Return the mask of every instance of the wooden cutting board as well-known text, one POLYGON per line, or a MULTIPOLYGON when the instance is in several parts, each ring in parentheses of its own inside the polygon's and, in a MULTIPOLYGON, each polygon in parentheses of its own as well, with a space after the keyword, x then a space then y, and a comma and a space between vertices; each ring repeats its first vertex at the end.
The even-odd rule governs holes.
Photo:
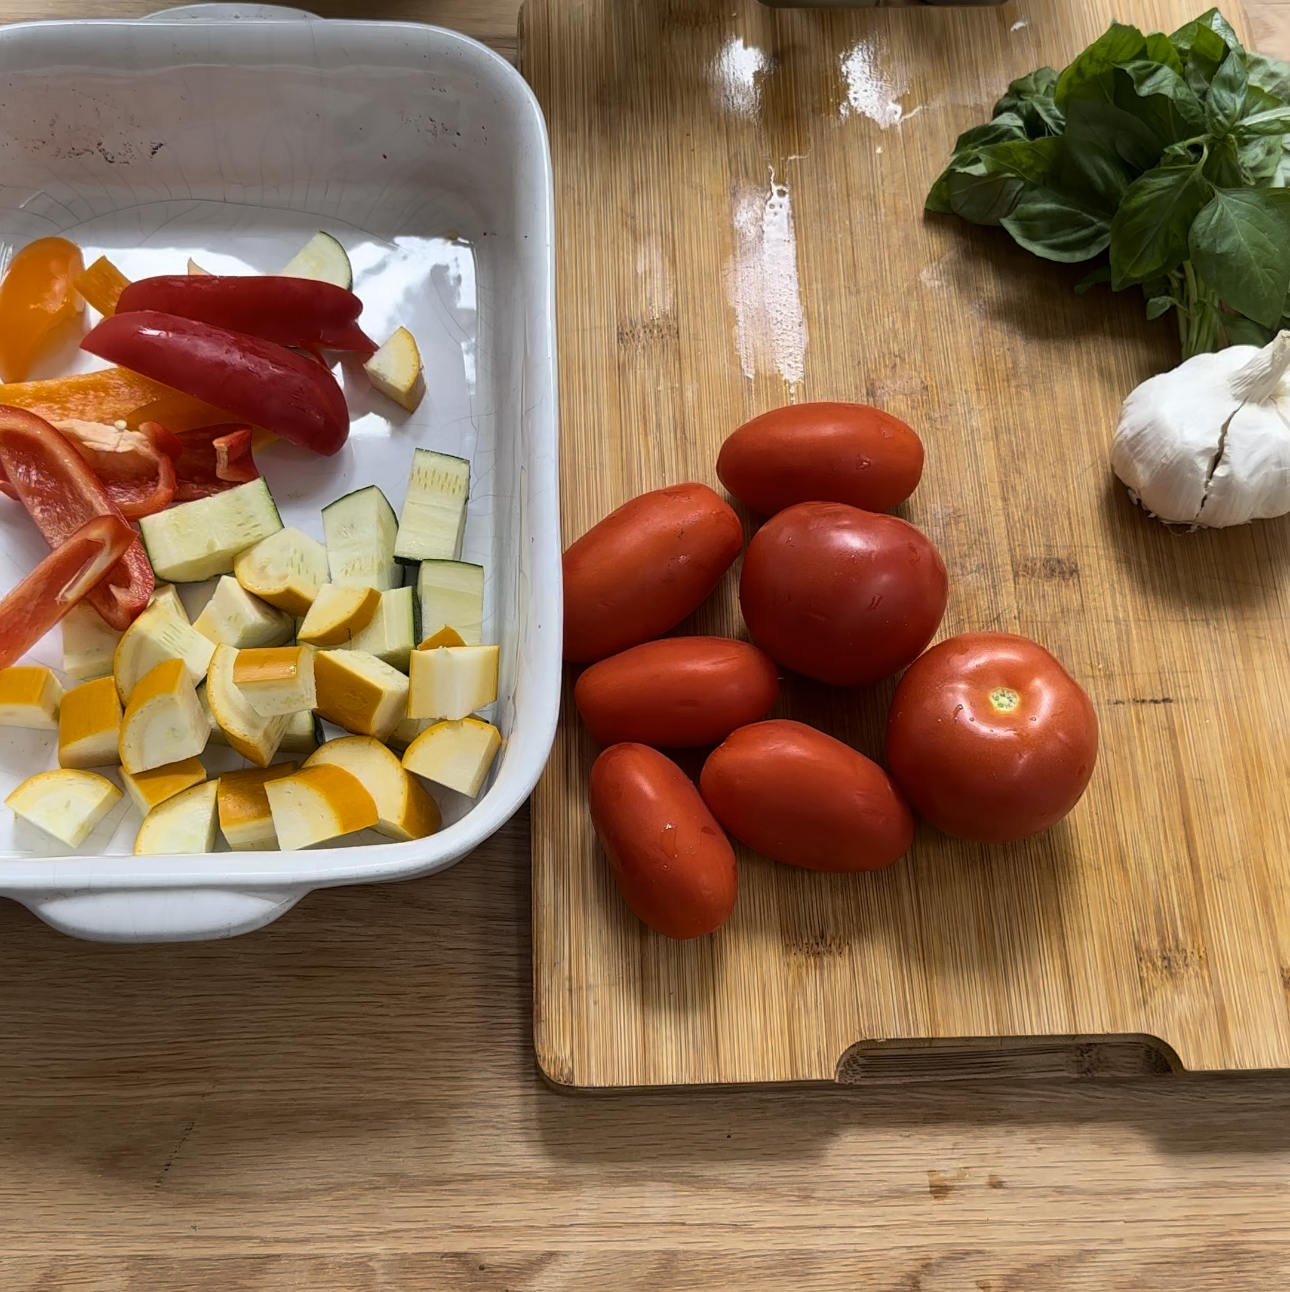
MULTIPOLYGON (((569 702, 533 811, 536 1056, 551 1081, 574 1088, 863 1079, 869 1075, 994 1070, 1018 1056, 1033 1070, 1242 1070, 1290 1067, 1290 526, 1270 521, 1228 532, 1172 533, 1133 507, 1107 465, 1120 400, 1139 380, 1179 360, 1172 323, 1147 324, 1140 295, 1073 294, 1083 269, 1040 264, 999 232, 921 215, 922 200, 960 131, 982 120, 1008 80, 1046 63, 1061 66, 1116 18, 1170 31, 1203 7, 1197 0, 1019 0, 996 9, 885 8, 826 12, 771 10, 749 0, 529 0, 521 24, 521 63, 549 117, 557 183, 564 524, 567 541, 637 492, 690 478, 709 482, 721 440, 748 417, 786 402, 823 398, 873 401, 909 421, 926 439, 928 471, 904 513, 940 546, 953 580, 943 635, 979 628, 1022 632, 1050 646, 1089 690, 1102 724, 1103 755, 1087 796, 1066 823, 1022 845, 988 848, 959 844, 923 827, 909 856, 886 873, 841 877, 804 873, 743 853, 738 910, 719 935, 686 945, 665 941, 638 924, 615 891, 586 814, 585 783, 595 752, 569 702)), ((777 712, 813 723, 878 758, 891 685, 855 694, 794 682, 777 712)), ((732 576, 681 631, 743 635, 732 576)))

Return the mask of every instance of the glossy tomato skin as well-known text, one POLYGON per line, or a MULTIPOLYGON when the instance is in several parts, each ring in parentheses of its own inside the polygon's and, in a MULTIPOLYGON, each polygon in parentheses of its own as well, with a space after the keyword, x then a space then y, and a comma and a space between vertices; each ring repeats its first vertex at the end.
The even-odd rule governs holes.
POLYGON ((869 405, 823 401, 787 406, 767 412, 746 423, 725 440, 717 461, 717 475, 730 493, 752 510, 769 516, 800 502, 832 501, 875 512, 887 512, 908 498, 919 484, 924 464, 924 447, 918 435, 905 422, 869 405))
POLYGON ((1095 767, 1099 736, 1097 714, 1082 688, 1047 650, 1025 637, 996 633, 970 633, 941 642, 913 663, 898 685, 889 714, 886 754, 892 774, 917 812, 945 833, 973 842, 996 843, 1020 840, 1048 828, 1067 815, 1082 796, 1095 767))
POLYGON ((564 659, 576 662, 591 663, 663 635, 696 609, 706 599, 741 550, 743 529, 733 510, 711 489, 699 483, 685 483, 641 494, 603 519, 567 549, 563 558, 564 600, 564 659))
POLYGON ((901 519, 828 502, 806 502, 781 511, 755 534, 745 555, 740 587, 740 606, 754 642, 782 666, 823 682, 840 687, 860 687, 889 678, 916 658, 935 634, 945 611, 949 580, 938 550, 922 532, 901 519))
POLYGON ((590 734, 602 747, 626 741, 670 749, 691 748, 715 744, 739 727, 764 717, 778 699, 779 681, 776 666, 763 652, 745 642, 713 637, 677 637, 645 643, 588 667, 579 678, 574 693, 575 703, 590 734))
POLYGON ((650 747, 626 742, 606 749, 592 767, 589 786, 590 815, 615 879, 629 907, 645 924, 667 937, 682 940, 703 936, 716 930, 731 916, 737 896, 737 874, 733 848, 694 786, 677 765, 650 747))
POLYGON ((849 746, 807 725, 787 720, 771 720, 738 729, 707 758, 699 784, 705 802, 729 832, 756 851, 783 863, 811 870, 846 873, 889 867, 907 852, 913 840, 913 815, 901 794, 881 767, 849 746))

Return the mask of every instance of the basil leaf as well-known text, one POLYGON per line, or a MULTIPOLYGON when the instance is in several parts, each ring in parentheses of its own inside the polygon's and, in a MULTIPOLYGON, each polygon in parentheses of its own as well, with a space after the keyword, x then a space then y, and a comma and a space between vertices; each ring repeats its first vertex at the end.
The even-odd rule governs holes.
POLYGON ((1014 141, 991 145, 979 150, 979 160, 989 173, 1010 174, 1033 185, 1047 183, 1062 147, 1062 141, 1052 135, 1037 139, 1014 141))
POLYGON ((1066 195, 1047 188, 1034 188, 1025 191, 1012 213, 999 221, 1019 245, 1037 255, 1053 261, 1072 263, 1090 259, 1106 248, 1110 239, 1110 222, 1102 215, 1091 212, 1066 195))
POLYGON ((1269 187, 1276 188, 1285 188, 1290 185, 1290 138, 1282 139, 1282 149, 1277 165, 1269 182, 1269 187))
POLYGON ((1129 81, 1138 101, 1132 102, 1117 94, 1116 101, 1120 107, 1138 116, 1163 144, 1189 139, 1202 132, 1206 125, 1206 110, 1178 70, 1145 60, 1136 60, 1117 69, 1129 81))
POLYGON ((1231 317, 1225 316, 1221 322, 1229 345, 1252 345, 1261 348, 1267 345, 1273 337, 1273 329, 1262 325, 1242 316, 1231 317))
POLYGON ((1091 143, 1118 156, 1137 172, 1149 170, 1158 163, 1164 144, 1142 120, 1112 103, 1085 99, 1075 99, 1068 104, 1066 138, 1073 147, 1080 149, 1091 143))
POLYGON ((1140 177, 1127 190, 1111 224, 1110 263, 1114 290, 1153 278, 1177 268, 1188 256, 1188 231, 1209 198, 1212 188, 1197 165, 1181 167, 1160 167, 1140 177))
POLYGON ((1207 127, 1210 134, 1217 138, 1227 135, 1242 116, 1248 85, 1248 78, 1243 55, 1234 51, 1229 53, 1217 71, 1211 83, 1205 105, 1207 127))
POLYGON ((1290 214, 1286 210, 1287 190, 1238 189, 1218 191, 1196 218, 1190 232, 1189 252, 1196 269, 1227 305, 1256 322, 1271 327, 1280 318, 1290 286, 1290 214))
POLYGON ((1086 49, 1061 73, 1055 92, 1055 102, 1064 109, 1073 97, 1094 97, 1110 99, 1108 88, 1099 80, 1103 75, 1110 72, 1117 64, 1129 62, 1139 57, 1146 47, 1146 39, 1137 28, 1116 22, 1096 41, 1086 49))
POLYGON ((1290 104, 1290 65, 1279 59, 1259 53, 1249 53, 1246 59, 1247 69, 1250 85, 1274 97, 1283 103, 1290 104))
POLYGON ((1277 170, 1283 151, 1283 138, 1276 136, 1254 137, 1241 145, 1238 154, 1238 162, 1247 182, 1259 185, 1271 181, 1277 170))
POLYGON ((937 179, 925 200, 924 207, 925 212, 940 214, 953 214, 953 208, 950 200, 948 188, 948 181, 952 171, 948 169, 937 179))
POLYGON ((982 146, 1017 139, 1027 139, 1024 125, 1020 117, 1011 113, 1005 113, 987 123, 972 128, 960 135, 956 141, 952 158, 957 159, 982 146))
POLYGON ((1189 22, 1169 37, 1170 41, 1181 57, 1185 59, 1197 43, 1208 43, 1212 36, 1217 36, 1225 49, 1243 51, 1236 33, 1217 8, 1212 8, 1201 16, 1189 22))
POLYGON ((1030 139, 1046 135, 1060 135, 1065 127, 1065 117, 1054 98, 1058 77, 1054 69, 1045 67, 1011 83, 1007 92, 994 106, 994 117, 1007 112, 1021 119, 1030 139))
POLYGON ((1247 140, 1263 136, 1280 136, 1290 132, 1290 106, 1273 109, 1248 116, 1237 123, 1235 130, 1238 139, 1247 140))
POLYGON ((952 212, 972 222, 985 225, 996 225, 1015 207, 1025 188, 1024 182, 1006 173, 976 173, 957 170, 949 173, 945 193, 952 212))
POLYGON ((1245 186, 1247 177, 1242 167, 1239 147, 1234 137, 1229 135, 1218 140, 1208 151, 1208 155, 1203 163, 1203 170, 1207 179, 1217 187, 1224 188, 1237 188, 1245 186))
POLYGON ((1104 283, 1110 283, 1111 275, 1109 266, 1103 265, 1086 275, 1074 288, 1075 294, 1084 295, 1095 286, 1104 283))
POLYGON ((1166 296, 1149 297, 1146 306, 1146 317, 1150 322, 1162 316, 1177 303, 1170 297, 1166 296))
POLYGON ((1123 196, 1136 174, 1118 155, 1096 143, 1088 142, 1077 145, 1068 138, 1061 152, 1056 171, 1058 180, 1056 187, 1067 193, 1078 195, 1086 205, 1099 210, 1109 218, 1113 215, 1123 196))
POLYGON ((1229 52, 1222 38, 1208 28, 1200 28, 1186 58, 1184 73, 1188 85, 1202 102, 1207 97, 1209 85, 1229 52))
POLYGON ((1157 32, 1146 35, 1144 53, 1145 59, 1158 64, 1162 64, 1181 76, 1183 72, 1183 63, 1170 39, 1162 33, 1157 32))

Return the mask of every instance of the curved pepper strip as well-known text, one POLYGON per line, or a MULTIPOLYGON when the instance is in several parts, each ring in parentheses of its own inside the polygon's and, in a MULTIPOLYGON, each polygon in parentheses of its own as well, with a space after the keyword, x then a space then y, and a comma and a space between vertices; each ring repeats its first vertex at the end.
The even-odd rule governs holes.
POLYGON ((100 584, 136 539, 133 529, 117 515, 91 516, 0 601, 0 668, 8 667, 22 657, 78 603, 100 584))
POLYGON ((76 245, 61 237, 39 238, 20 249, 10 262, 0 286, 0 372, 6 381, 22 381, 40 352, 62 332, 62 326, 83 317, 85 307, 74 286, 74 279, 84 271, 82 253, 76 245))
POLYGON ((367 357, 375 353, 378 347, 355 322, 364 307, 355 293, 331 283, 287 276, 233 275, 171 275, 145 278, 125 286, 115 304, 115 313, 155 310, 296 348, 354 351, 367 357))
POLYGON ((132 426, 151 419, 176 432, 230 420, 228 411, 201 401, 122 367, 111 367, 91 372, 45 380, 0 385, 0 405, 24 408, 51 422, 73 419, 111 423, 122 419, 132 426))
MULTIPOLYGON (((175 501, 176 476, 175 465, 183 450, 182 441, 156 423, 144 423, 137 431, 76 419, 70 419, 52 424, 68 440, 90 467, 115 505, 129 521, 166 509, 175 501)), ((0 492, 17 501, 18 494, 5 478, 0 478, 0 492)))
MULTIPOLYGON (((50 546, 58 549, 80 526, 97 515, 109 515, 127 523, 94 473, 62 434, 41 418, 22 409, 0 406, 0 468, 50 546)), ((144 609, 155 587, 155 577, 141 543, 135 538, 123 557, 87 598, 110 627, 123 632, 144 609)))
POLYGON ((176 463, 176 503, 191 501, 218 493, 258 478, 260 474, 252 455, 253 432, 251 428, 234 424, 224 424, 187 432, 179 437, 183 451, 176 463))
POLYGON ((145 311, 117 314, 100 322, 82 341, 82 349, 168 384, 196 398, 213 404, 216 400, 235 414, 314 452, 329 456, 339 451, 349 435, 349 413, 341 388, 327 368, 276 343, 169 314, 145 311))

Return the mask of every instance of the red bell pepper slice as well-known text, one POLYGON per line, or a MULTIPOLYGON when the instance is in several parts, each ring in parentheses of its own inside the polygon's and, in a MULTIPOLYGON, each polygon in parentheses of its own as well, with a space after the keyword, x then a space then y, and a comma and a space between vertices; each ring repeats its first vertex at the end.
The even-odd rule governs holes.
POLYGON ((127 519, 136 519, 165 509, 173 504, 176 485, 175 463, 182 453, 182 441, 157 423, 143 422, 137 431, 80 420, 70 420, 53 424, 73 445, 103 484, 108 495, 127 519))
POLYGON ((253 432, 251 428, 234 424, 223 424, 187 432, 178 437, 184 450, 176 465, 176 502, 185 502, 212 495, 258 478, 260 474, 252 455, 253 432))
POLYGON ((121 293, 114 312, 153 311, 170 314, 296 348, 354 351, 369 357, 378 347, 355 322, 363 309, 361 300, 352 292, 335 284, 285 276, 174 275, 150 277, 130 284, 121 293))
POLYGON ((121 517, 109 514, 90 517, 0 601, 0 668, 9 667, 24 655, 80 601, 95 589, 119 562, 137 538, 129 525, 121 517))
MULTIPOLYGON (((127 523, 99 480, 65 437, 40 417, 21 409, 0 405, 0 468, 51 547, 60 548, 87 520, 107 514, 127 523)), ((123 558, 87 598, 110 627, 123 632, 146 606, 155 587, 155 577, 141 543, 136 539, 127 549, 123 558)))
POLYGON ((142 311, 116 314, 101 321, 81 342, 83 349, 200 399, 217 405, 296 444, 327 456, 337 453, 349 436, 349 415, 342 390, 328 369, 274 342, 168 314, 142 311))

